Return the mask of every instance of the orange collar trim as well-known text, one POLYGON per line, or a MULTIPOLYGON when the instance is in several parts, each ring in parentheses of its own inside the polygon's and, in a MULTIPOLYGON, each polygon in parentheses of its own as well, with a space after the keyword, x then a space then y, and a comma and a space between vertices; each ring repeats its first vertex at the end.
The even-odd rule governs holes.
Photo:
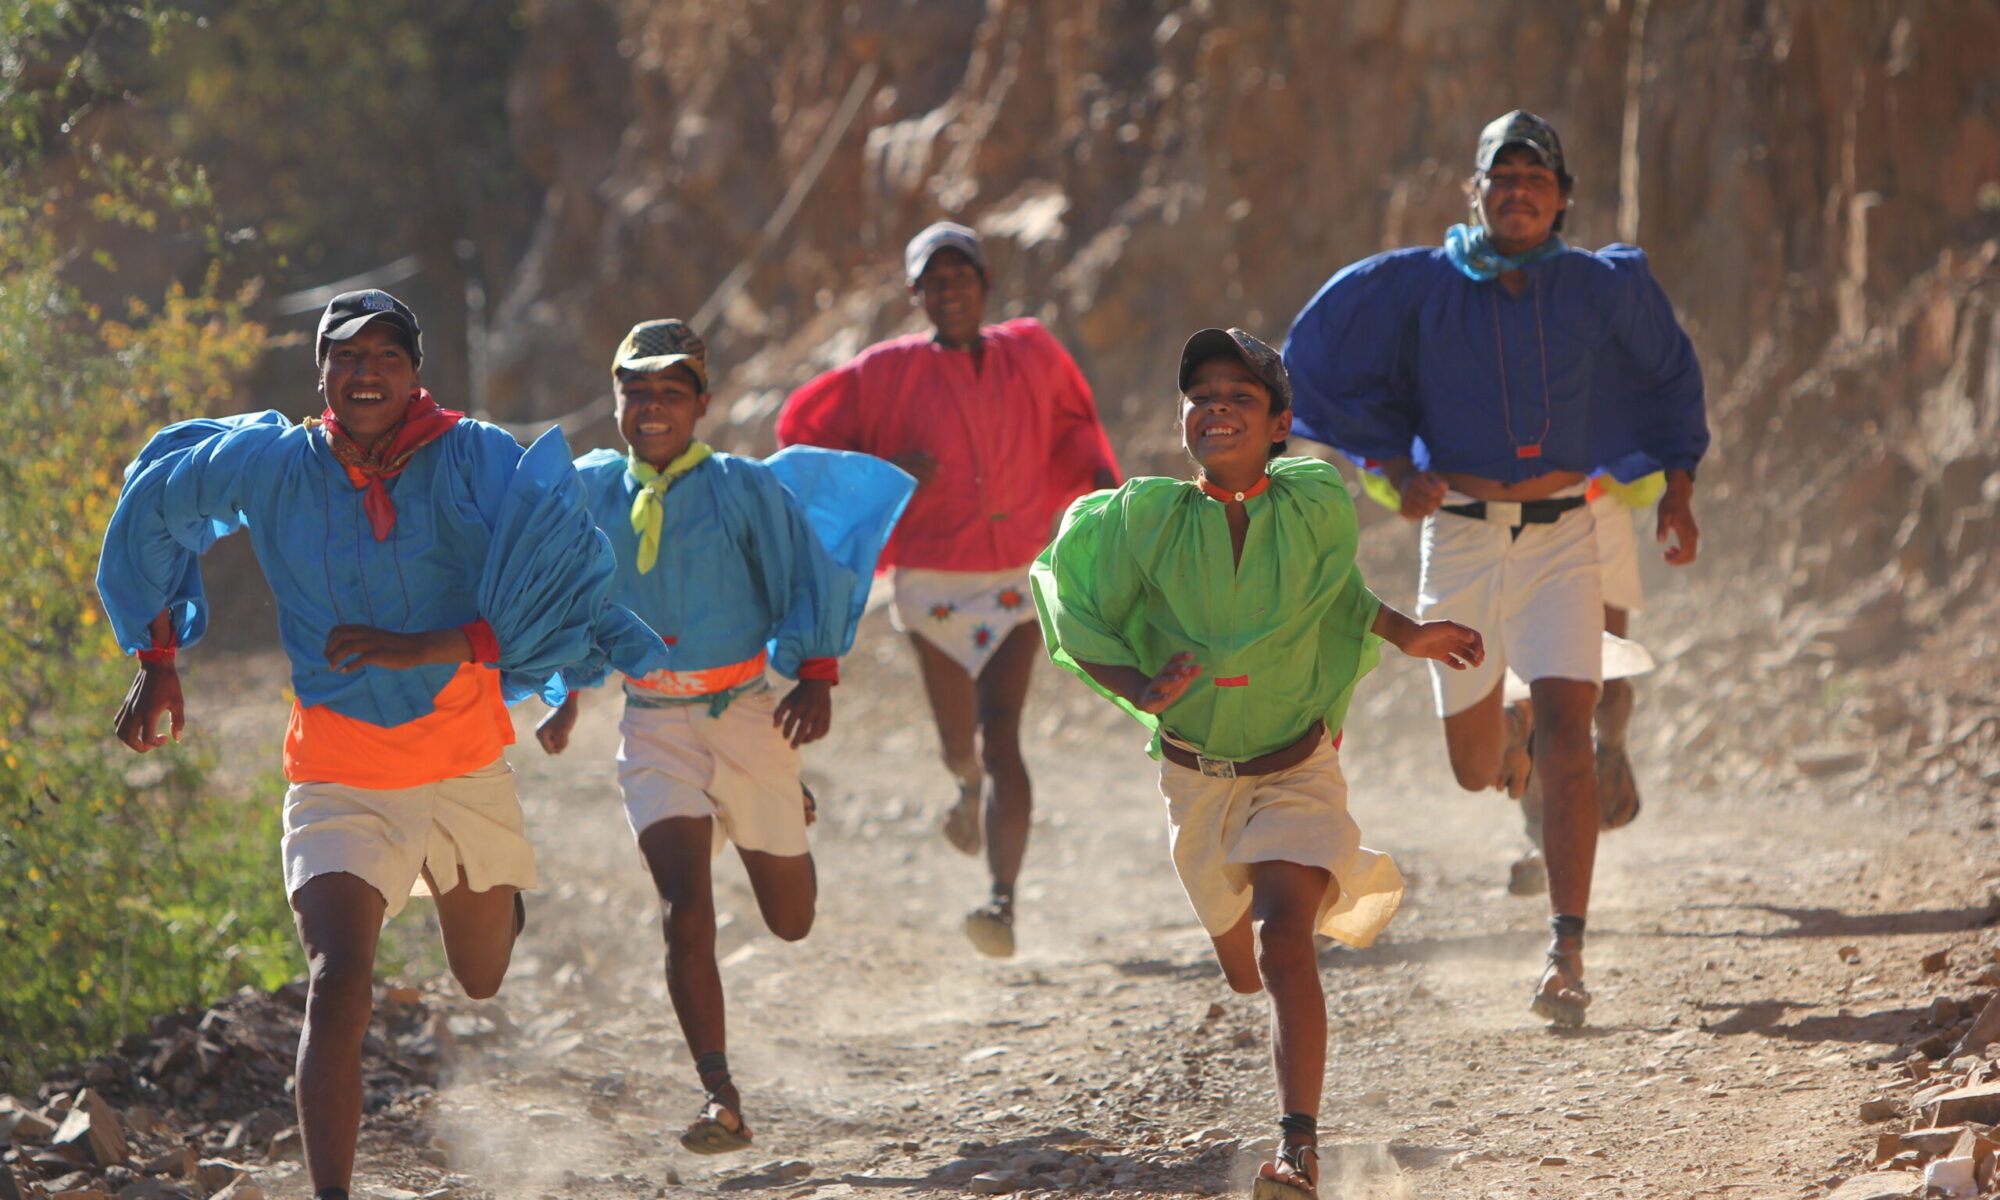
POLYGON ((1248 489, 1240 492, 1226 490, 1215 485, 1203 474, 1198 474, 1196 482, 1204 493, 1215 500, 1226 503, 1233 501, 1240 502, 1258 496, 1268 489, 1272 478, 1267 474, 1261 476, 1257 483, 1248 489))

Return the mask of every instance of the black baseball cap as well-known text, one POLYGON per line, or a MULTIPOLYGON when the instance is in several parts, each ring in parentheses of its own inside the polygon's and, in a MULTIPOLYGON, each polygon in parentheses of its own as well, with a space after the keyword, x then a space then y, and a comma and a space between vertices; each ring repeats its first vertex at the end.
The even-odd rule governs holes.
POLYGON ((409 307, 388 293, 378 289, 364 289, 341 294, 330 301, 319 322, 315 347, 316 362, 325 362, 329 342, 348 340, 371 321, 381 320, 399 332, 410 350, 414 364, 420 366, 423 355, 420 326, 409 307))
POLYGON ((1475 169, 1484 172, 1490 169, 1502 150, 1510 146, 1521 146, 1536 156, 1540 163, 1563 180, 1569 179, 1559 135, 1551 124, 1537 115, 1519 109, 1508 112, 1488 123, 1480 134, 1475 155, 1475 169))
POLYGON ((1224 329, 1211 327, 1198 331, 1188 339, 1181 354, 1178 378, 1179 388, 1185 393, 1195 369, 1203 362, 1216 357, 1229 357, 1240 361, 1270 392, 1273 413, 1290 409, 1292 397, 1288 377, 1279 353, 1261 340, 1239 328, 1224 329))

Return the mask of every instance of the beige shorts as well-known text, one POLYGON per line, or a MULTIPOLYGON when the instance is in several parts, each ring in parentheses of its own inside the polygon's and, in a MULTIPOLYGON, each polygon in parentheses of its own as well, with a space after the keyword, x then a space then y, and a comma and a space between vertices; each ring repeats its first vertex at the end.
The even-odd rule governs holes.
POLYGON ((1309 757, 1289 770, 1222 780, 1162 759, 1159 784, 1167 804, 1172 855, 1177 873, 1200 922, 1212 937, 1232 930, 1249 910, 1252 901, 1249 864, 1284 861, 1325 869, 1332 875, 1315 923, 1319 932, 1356 948, 1370 945, 1399 908, 1404 890, 1403 878, 1390 856, 1361 846, 1359 830, 1347 810, 1347 791, 1337 749, 1325 738, 1309 757))
MULTIPOLYGON (((1449 619, 1476 629, 1484 638, 1485 658, 1480 666, 1457 671, 1433 661, 1430 665, 1437 714, 1444 718, 1465 710, 1493 691, 1510 667, 1525 681, 1552 678, 1602 682, 1603 593, 1594 514, 1587 504, 1566 512, 1555 523, 1525 525, 1516 539, 1505 525, 1440 512, 1424 519, 1417 615, 1424 620, 1449 619)), ((1444 503, 1463 504, 1470 498, 1451 492, 1444 503)))
POLYGON ((504 885, 529 890, 538 884, 534 856, 527 840, 512 769, 503 757, 480 769, 436 783, 402 789, 373 789, 329 782, 294 782, 285 795, 281 851, 289 896, 316 875, 346 872, 362 878, 383 895, 391 918, 402 910, 409 896, 432 894, 422 875, 426 866, 442 888, 452 888, 461 869, 473 892, 504 885))
POLYGON ((1599 553, 1604 605, 1633 612, 1643 608, 1644 596, 1638 553, 1638 542, 1634 527, 1638 513, 1608 492, 1591 501, 1599 553))
POLYGON ((1019 567, 987 572, 963 572, 897 567, 890 572, 892 592, 892 626, 899 632, 916 633, 958 663, 975 680, 1006 637, 1018 626, 1037 619, 1029 584, 1029 563, 1019 567))
POLYGON ((628 703, 621 724, 617 774, 634 837, 659 820, 678 817, 707 817, 715 819, 714 854, 730 841, 740 848, 790 857, 809 853, 798 752, 771 721, 779 697, 770 688, 740 694, 719 716, 711 716, 705 703, 686 703, 643 708, 628 703))

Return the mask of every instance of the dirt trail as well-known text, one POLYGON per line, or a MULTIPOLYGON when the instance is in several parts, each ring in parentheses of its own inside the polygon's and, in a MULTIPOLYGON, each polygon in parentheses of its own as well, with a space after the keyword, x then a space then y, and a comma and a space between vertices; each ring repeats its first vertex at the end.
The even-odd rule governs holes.
MULTIPOLYGON (((656 909, 621 813, 613 772, 617 699, 591 695, 570 754, 550 761, 532 744, 526 710, 514 755, 545 880, 513 972, 491 1015, 496 1033, 464 1043, 428 1118, 450 1171, 421 1161, 403 1123, 370 1125, 360 1186, 514 1198, 644 1196, 772 1189, 797 1197, 965 1193, 977 1173, 1015 1169, 1024 1191, 1207 1196, 1241 1188, 1275 1126, 1262 999, 1227 990, 1166 860, 1160 805, 1138 735, 1073 681, 1044 666, 1027 719, 1038 804, 1014 961, 980 959, 956 930, 985 881, 934 829, 946 785, 906 646, 872 613, 837 694, 836 732, 807 759, 820 802, 820 923, 802 945, 765 934, 732 854, 718 872, 733 1057, 759 1143, 746 1154, 706 1160, 682 1152, 674 1137, 699 1104, 690 1066, 664 994, 656 909)), ((1501 885, 1520 836, 1509 804, 1451 786, 1416 664, 1391 661, 1365 684, 1344 752, 1357 816, 1369 844, 1392 851, 1414 883, 1408 905, 1375 949, 1322 954, 1333 1028, 1327 1103, 1328 1197, 1812 1197, 1862 1167, 1856 1106, 1873 1093, 1874 1060, 1906 1038, 1930 988, 1916 961, 1932 949, 1981 943, 1988 911, 1949 796, 1914 812, 1692 789, 1695 768, 1638 745, 1646 814, 1603 844, 1591 938, 1592 1026, 1570 1035, 1550 1032, 1526 1012, 1547 916, 1542 901, 1507 897, 1501 885)), ((267 1180, 280 1200, 307 1194, 295 1173, 267 1180)))

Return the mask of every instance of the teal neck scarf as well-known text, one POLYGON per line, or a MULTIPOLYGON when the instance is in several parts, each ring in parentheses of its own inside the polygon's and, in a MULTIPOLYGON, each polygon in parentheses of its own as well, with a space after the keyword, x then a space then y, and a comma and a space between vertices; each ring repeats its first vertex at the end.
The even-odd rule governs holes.
POLYGON ((1487 231, 1483 227, 1457 223, 1448 230, 1445 241, 1445 250, 1450 261, 1467 277, 1477 281, 1491 281, 1506 271, 1520 269, 1528 265, 1562 253, 1568 248, 1561 236, 1553 234, 1546 240, 1522 254, 1514 256, 1503 255, 1492 247, 1487 231))

